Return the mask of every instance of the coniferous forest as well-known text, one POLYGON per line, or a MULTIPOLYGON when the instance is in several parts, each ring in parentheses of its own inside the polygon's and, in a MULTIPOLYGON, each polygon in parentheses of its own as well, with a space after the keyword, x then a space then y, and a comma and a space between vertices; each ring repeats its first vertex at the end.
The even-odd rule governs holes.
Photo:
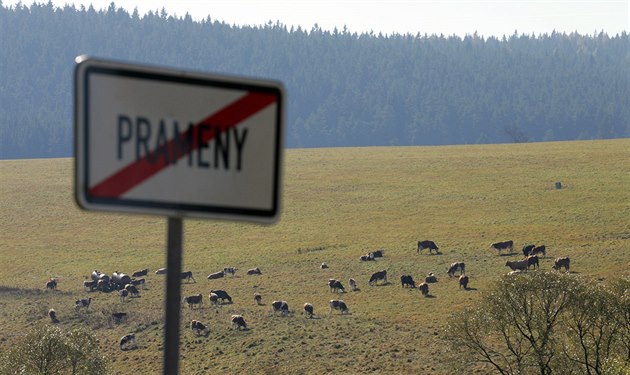
POLYGON ((479 37, 473 30, 466 36, 357 33, 346 29, 327 31, 315 25, 310 29, 288 28, 277 21, 254 27, 240 27, 216 21, 210 15, 204 21, 194 21, 190 16, 172 17, 162 9, 143 15, 127 12, 112 3, 107 10, 69 6, 59 8, 51 4, 4 6, 0 0, 0 158, 68 157, 72 155, 73 129, 73 80, 74 58, 82 54, 111 59, 223 74, 274 79, 283 82, 287 90, 287 120, 286 143, 288 147, 370 146, 381 145, 430 145, 529 142, 630 137, 630 35, 610 35, 596 31, 591 35, 556 33, 537 35, 514 34, 501 37, 479 37))

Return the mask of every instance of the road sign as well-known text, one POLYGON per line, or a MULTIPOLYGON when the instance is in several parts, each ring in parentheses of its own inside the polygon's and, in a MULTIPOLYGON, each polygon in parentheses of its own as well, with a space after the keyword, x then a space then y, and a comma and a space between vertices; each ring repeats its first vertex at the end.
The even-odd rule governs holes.
POLYGON ((280 211, 284 116, 284 88, 277 82, 226 76, 220 76, 87 58, 83 56, 76 58, 75 79, 75 198, 83 209, 154 214, 175 217, 192 217, 246 220, 269 223, 277 220, 280 211))

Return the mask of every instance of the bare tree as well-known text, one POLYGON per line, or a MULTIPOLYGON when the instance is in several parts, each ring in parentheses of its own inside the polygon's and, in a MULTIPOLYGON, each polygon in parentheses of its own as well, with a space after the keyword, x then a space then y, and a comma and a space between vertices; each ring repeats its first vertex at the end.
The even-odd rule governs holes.
POLYGON ((536 274, 507 276, 500 278, 486 295, 480 305, 466 310, 451 317, 445 334, 455 358, 466 364, 485 367, 502 374, 536 374, 567 373, 602 374, 609 360, 614 360, 623 367, 630 365, 630 359, 625 356, 628 349, 626 329, 630 329, 621 310, 628 307, 621 302, 630 292, 627 284, 612 289, 592 284, 574 275, 541 272, 536 274))

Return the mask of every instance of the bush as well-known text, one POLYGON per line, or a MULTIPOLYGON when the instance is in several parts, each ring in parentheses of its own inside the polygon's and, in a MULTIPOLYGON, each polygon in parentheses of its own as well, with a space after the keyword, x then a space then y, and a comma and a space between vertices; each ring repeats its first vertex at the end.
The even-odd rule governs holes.
POLYGON ((628 341, 627 311, 630 283, 626 280, 616 280, 605 286, 573 275, 540 272, 527 275, 506 276, 499 279, 478 306, 470 308, 450 318, 445 335, 459 366, 478 366, 505 374, 525 374, 529 373, 546 374, 556 373, 577 374, 592 374, 617 373, 618 369, 626 369, 630 363, 630 354, 627 349, 628 341))
POLYGON ((0 375, 35 374, 49 375, 58 374, 107 374, 107 363, 105 357, 100 355, 97 338, 92 332, 84 328, 77 328, 64 332, 56 326, 46 325, 38 325, 30 330, 23 339, 18 342, 6 353, 0 359, 0 375))

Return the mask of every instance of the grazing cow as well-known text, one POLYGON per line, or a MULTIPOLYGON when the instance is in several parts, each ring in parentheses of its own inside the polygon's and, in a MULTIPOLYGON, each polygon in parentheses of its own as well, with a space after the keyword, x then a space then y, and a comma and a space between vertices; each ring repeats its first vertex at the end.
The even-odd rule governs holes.
POLYGON ((438 280, 434 273, 429 273, 428 276, 425 277, 425 283, 434 283, 438 282, 438 280))
POLYGON ((373 257, 374 258, 379 258, 384 256, 384 251, 386 251, 382 249, 378 249, 370 253, 373 257))
POLYGON ((412 288, 415 288, 415 282, 412 277, 411 275, 402 275, 401 278, 401 283, 403 288, 406 286, 408 286, 412 288))
POLYGON ((49 309, 48 314, 49 318, 50 318, 52 323, 57 324, 55 323, 59 323, 59 321, 56 316, 56 312, 53 308, 49 309))
POLYGON ((126 284, 124 288, 124 289, 128 290, 130 297, 140 297, 138 289, 132 284, 126 284))
POLYGON ((460 288, 463 287, 466 291, 468 288, 469 277, 465 275, 460 275, 459 278, 459 284, 460 288))
POLYGON ((180 273, 180 277, 182 280, 186 280, 188 282, 191 280, 196 283, 196 280, 194 279, 192 271, 186 271, 180 273))
POLYGON ((465 274, 465 263, 463 262, 455 262, 450 265, 450 266, 447 272, 449 276, 449 277, 453 277, 458 270, 460 271, 460 275, 465 274))
POLYGON ((51 278, 46 284, 46 289, 48 289, 52 290, 56 289, 57 285, 57 279, 53 278, 51 278))
POLYGON ((540 245, 542 246, 537 246, 531 250, 530 255, 535 255, 542 254, 542 257, 545 258, 546 256, 546 246, 544 245, 540 245))
POLYGON ((425 240, 423 241, 418 241, 417 253, 418 252, 422 252, 423 249, 429 249, 430 255, 434 250, 437 254, 439 252, 438 247, 435 243, 435 242, 429 240, 425 240))
POLYGON ((233 267, 225 267, 223 271, 225 275, 229 274, 233 276, 234 276, 236 271, 237 271, 237 268, 233 267))
POLYGON ((123 321, 127 317, 127 313, 121 312, 115 312, 111 314, 112 318, 115 323, 119 323, 123 321))
POLYGON ((569 257, 560 257, 555 259, 554 264, 552 267, 554 270, 558 270, 563 267, 568 274, 570 266, 570 261, 569 257))
POLYGON ((124 336, 120 339, 120 349, 122 350, 126 350, 130 349, 135 348, 137 347, 135 333, 131 333, 124 336))
POLYGON ((77 313, 78 313, 81 308, 89 308, 92 298, 91 297, 87 299, 80 299, 75 301, 75 309, 77 313))
POLYGON ((212 306, 218 306, 219 304, 218 300, 219 298, 217 294, 215 293, 210 293, 209 295, 209 299, 211 303, 212 306))
POLYGON ((123 289, 118 292, 121 300, 121 302, 125 302, 125 300, 128 296, 129 295, 129 291, 127 289, 123 289))
POLYGON ((383 280, 383 284, 387 284, 387 270, 377 272, 373 273, 369 280, 369 285, 375 285, 379 280, 383 280))
POLYGON ((349 284, 351 291, 356 291, 358 290, 357 285, 355 279, 351 278, 349 280, 349 284))
POLYGON ((344 287, 340 281, 335 279, 329 279, 328 282, 329 287, 331 292, 345 292, 345 288, 344 287))
POLYGON ((202 335, 207 335, 209 332, 209 328, 205 324, 201 322, 196 320, 192 320, 190 326, 192 331, 198 336, 204 334, 202 335))
POLYGON ((131 284, 135 286, 141 286, 142 289, 144 289, 144 284, 145 286, 146 281, 143 277, 142 279, 133 279, 131 280, 131 284))
POLYGON ((516 261, 507 261, 505 265, 505 266, 509 267, 512 271, 519 270, 524 271, 526 272, 528 268, 528 262, 527 258, 522 260, 516 261))
POLYGON ((250 269, 247 271, 247 275, 260 275, 262 274, 261 270, 257 267, 250 269))
POLYGON ((341 314, 348 314, 349 312, 348 308, 346 304, 343 300, 336 300, 332 299, 334 300, 330 300, 329 304, 330 308, 330 313, 328 314, 332 314, 333 309, 335 310, 339 310, 341 314))
POLYGON ((369 255, 364 255, 360 256, 360 261, 374 261, 374 257, 372 253, 367 254, 369 255))
POLYGON ((187 303, 189 308, 191 309, 196 305, 202 305, 203 301, 202 294, 197 294, 199 295, 193 295, 187 296, 183 298, 183 302, 187 303))
POLYGON ((145 268, 145 269, 138 271, 134 272, 132 275, 133 278, 141 277, 143 276, 147 276, 149 270, 147 269, 149 268, 145 268))
POLYGON ((241 330, 241 328, 245 330, 246 328, 247 330, 247 324, 245 320, 242 315, 232 315, 231 318, 232 328, 234 329, 241 330))
POLYGON ((273 301, 272 304, 272 313, 275 315, 276 312, 280 312, 283 315, 288 315, 289 311, 288 303, 285 301, 273 301))
POLYGON ((83 283, 83 288, 84 290, 88 289, 89 291, 93 291, 97 286, 97 281, 95 280, 84 280, 83 283))
POLYGON ((255 293, 254 296, 254 300, 257 305, 261 305, 262 301, 262 297, 259 293, 255 293))
POLYGON ((501 242, 493 243, 490 247, 498 251, 499 255, 500 254, 502 250, 510 250, 511 253, 513 250, 513 243, 514 242, 511 240, 501 242))
POLYGON ((537 255, 531 255, 526 258, 527 262, 527 270, 532 265, 534 266, 534 270, 535 269, 539 268, 539 259, 537 255))
POLYGON ((429 294, 429 285, 426 283, 420 283, 422 284, 418 285, 418 289, 419 289, 423 296, 427 297, 429 294))
POLYGON ((304 311, 307 318, 312 318, 314 314, 314 309, 312 304, 310 303, 305 303, 303 306, 304 311))
POLYGON ((207 279, 210 279, 208 280, 223 278, 225 276, 225 272, 224 271, 220 271, 218 272, 213 273, 209 275, 208 275, 207 279))
POLYGON ((531 252, 536 246, 533 244, 528 244, 530 245, 525 245, 522 250, 525 257, 529 256, 531 252))
POLYGON ((329 268, 327 264, 325 263, 321 263, 320 268, 321 269, 325 269, 329 268))
POLYGON ((226 299, 229 303, 232 303, 232 299, 230 295, 225 291, 223 290, 211 290, 210 292, 215 294, 219 297, 218 298, 222 300, 222 304, 223 302, 224 304, 226 299))
POLYGON ((160 268, 154 272, 156 273, 154 274, 158 275, 162 275, 167 274, 167 268, 160 268))

